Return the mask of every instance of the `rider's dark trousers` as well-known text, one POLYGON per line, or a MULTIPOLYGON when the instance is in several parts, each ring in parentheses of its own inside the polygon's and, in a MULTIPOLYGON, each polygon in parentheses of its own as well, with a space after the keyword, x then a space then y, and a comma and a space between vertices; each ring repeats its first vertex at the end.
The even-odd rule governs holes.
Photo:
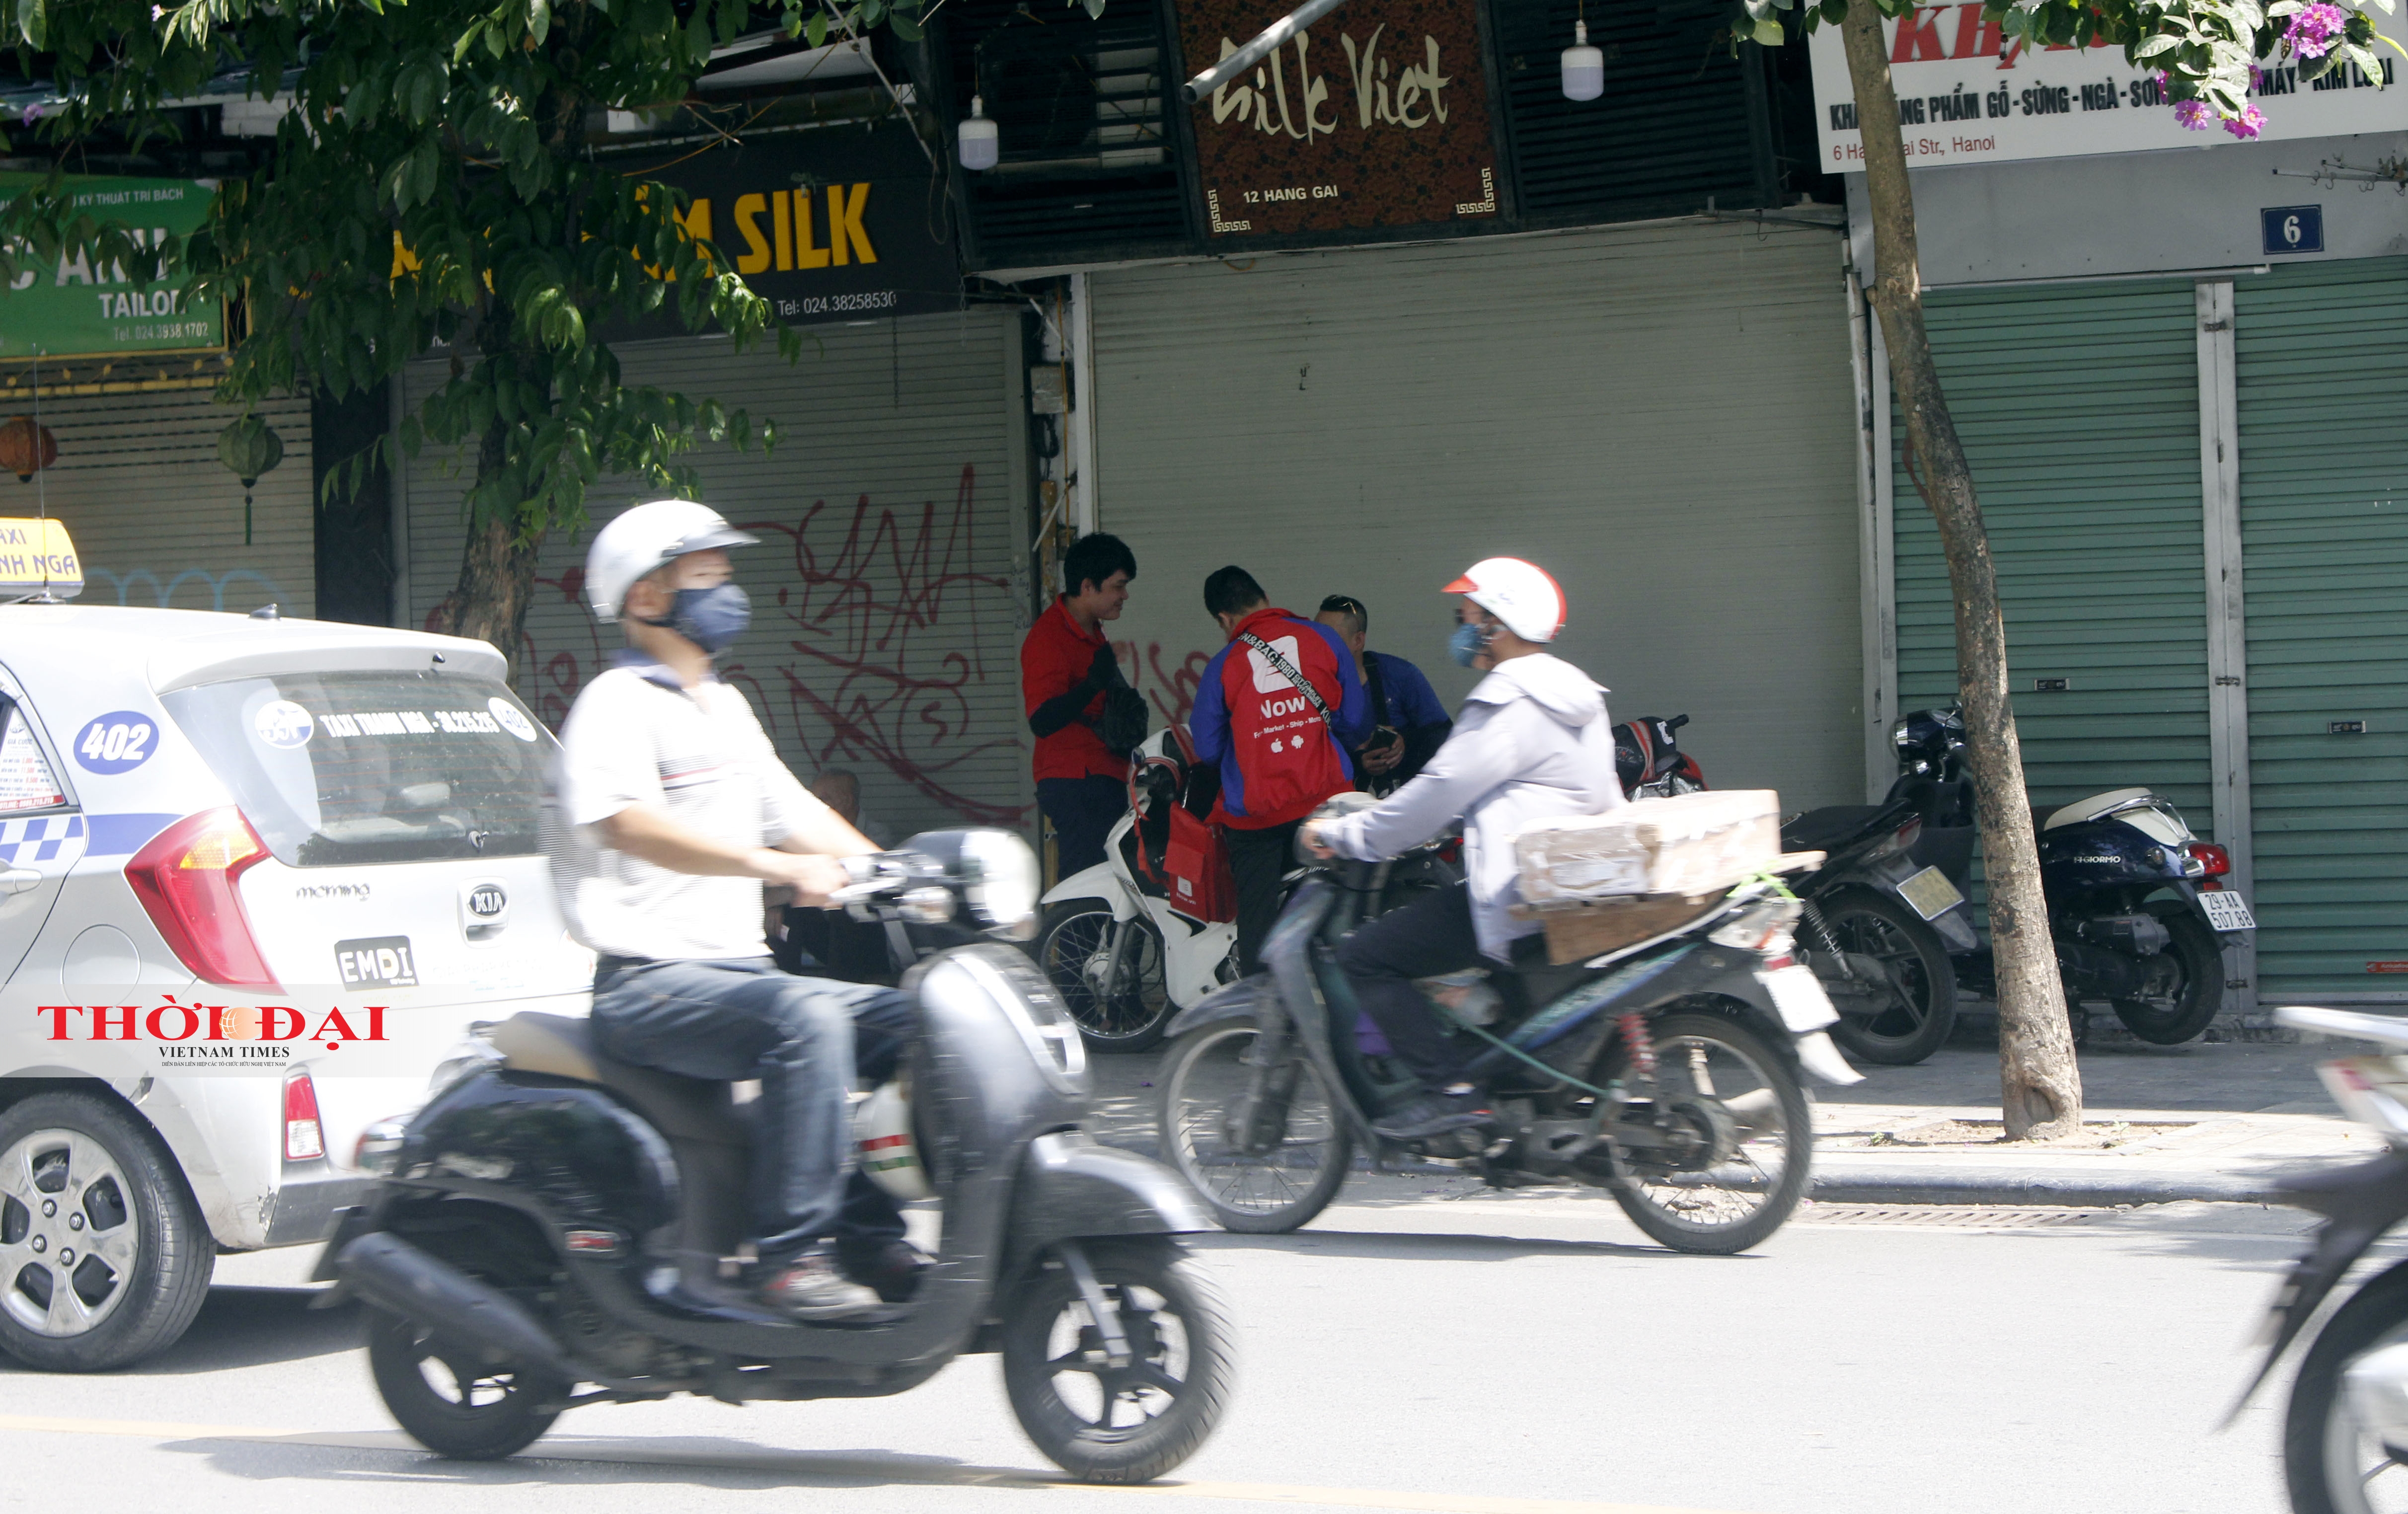
POLYGON ((1057 881, 1105 861, 1108 834, 1128 811, 1130 803, 1127 784, 1124 779, 1092 775, 1077 778, 1041 778, 1035 783, 1039 808, 1054 824, 1056 837, 1057 881))
POLYGON ((1468 884, 1460 882, 1360 925, 1343 939, 1337 951, 1338 964, 1350 978, 1361 1005, 1378 1025, 1399 1061, 1433 1091, 1459 1078, 1462 1063, 1458 1046, 1412 980, 1495 964, 1482 955, 1472 921, 1468 884))
POLYGON ((891 1077, 915 1021, 910 998, 896 990, 786 975, 766 958, 732 961, 653 962, 610 966, 597 976, 592 1016, 601 1050, 618 1060, 696 1078, 724 1081, 760 1080, 752 1169, 752 1236, 764 1262, 780 1263, 831 1235, 848 1248, 900 1236, 905 1229, 891 1197, 853 1166, 848 1099, 855 1075, 870 1085, 891 1077))

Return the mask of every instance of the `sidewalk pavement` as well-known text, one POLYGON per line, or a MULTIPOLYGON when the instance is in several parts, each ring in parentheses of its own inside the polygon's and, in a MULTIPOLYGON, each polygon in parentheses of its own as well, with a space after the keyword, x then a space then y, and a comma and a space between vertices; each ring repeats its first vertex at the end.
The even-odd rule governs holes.
MULTIPOLYGON (((2380 1137, 2341 1118, 2315 1074, 2318 1063, 2372 1050, 2356 1043, 2312 1041, 2304 1044, 2192 1043, 2170 1049, 2133 1044, 2092 1045, 2079 1054, 2086 1098, 2085 1136, 2063 1144, 2006 1143, 1999 1136, 1999 1063, 1994 1049, 1951 1045, 1915 1067, 1860 1066, 1866 1081, 1849 1089, 1817 1091, 1814 1197, 1838 1202, 2115 1206, 2193 1200, 2258 1203, 2278 1173, 2365 1159, 2384 1150, 2380 1137)), ((1154 1154, 1157 1055, 1095 1057, 1097 1139, 1154 1154)))

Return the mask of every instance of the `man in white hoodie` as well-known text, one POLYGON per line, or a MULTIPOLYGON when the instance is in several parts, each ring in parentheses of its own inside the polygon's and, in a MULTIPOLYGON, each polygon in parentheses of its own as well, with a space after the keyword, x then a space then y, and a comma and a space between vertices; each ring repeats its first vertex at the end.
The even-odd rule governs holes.
POLYGON ((1460 817, 1466 823, 1466 881, 1357 928, 1340 946, 1337 959, 1398 1058, 1425 1084, 1422 1096, 1373 1123, 1383 1137, 1413 1139, 1488 1122, 1485 1094, 1462 1078, 1460 1052, 1412 980, 1478 966, 1513 967, 1516 942, 1540 933, 1540 922, 1509 913, 1520 896, 1512 842, 1520 832, 1549 818, 1599 814, 1625 804, 1602 689, 1579 669, 1546 651, 1566 620, 1562 590, 1545 571, 1517 558, 1491 558, 1476 564, 1443 591, 1464 596, 1451 650, 1458 662, 1488 672, 1466 700, 1450 737, 1416 778, 1374 807, 1310 827, 1305 842, 1316 853, 1369 861, 1390 857, 1429 839, 1460 817))

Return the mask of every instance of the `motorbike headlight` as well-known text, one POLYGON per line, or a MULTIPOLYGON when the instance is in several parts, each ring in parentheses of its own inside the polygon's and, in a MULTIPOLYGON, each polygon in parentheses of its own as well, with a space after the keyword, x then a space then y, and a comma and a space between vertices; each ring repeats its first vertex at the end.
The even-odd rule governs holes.
POLYGON ((1000 949, 980 948, 951 954, 946 960, 970 973, 1010 1014, 1012 1022, 1049 1083, 1060 1093, 1082 1099, 1090 1087, 1084 1043, 1077 1024, 1046 977, 1016 953, 1010 961, 993 960, 1005 955, 1000 949))
POLYGON ((1024 839, 1009 831, 971 830, 963 835, 962 857, 975 878, 968 893, 972 907, 993 933, 1025 940, 1034 936, 1041 878, 1038 858, 1024 839))

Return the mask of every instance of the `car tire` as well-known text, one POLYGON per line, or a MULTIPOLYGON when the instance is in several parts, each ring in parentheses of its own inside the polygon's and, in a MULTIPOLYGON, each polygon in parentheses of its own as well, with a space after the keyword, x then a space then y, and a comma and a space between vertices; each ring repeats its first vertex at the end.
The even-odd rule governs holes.
POLYGON ((100 1095, 64 1093, 38 1094, 0 1110, 0 1350, 31 1368, 64 1372, 102 1371, 130 1365, 165 1350, 183 1335, 205 1300, 214 1266, 215 1244, 178 1165, 155 1133, 134 1113, 100 1095))

